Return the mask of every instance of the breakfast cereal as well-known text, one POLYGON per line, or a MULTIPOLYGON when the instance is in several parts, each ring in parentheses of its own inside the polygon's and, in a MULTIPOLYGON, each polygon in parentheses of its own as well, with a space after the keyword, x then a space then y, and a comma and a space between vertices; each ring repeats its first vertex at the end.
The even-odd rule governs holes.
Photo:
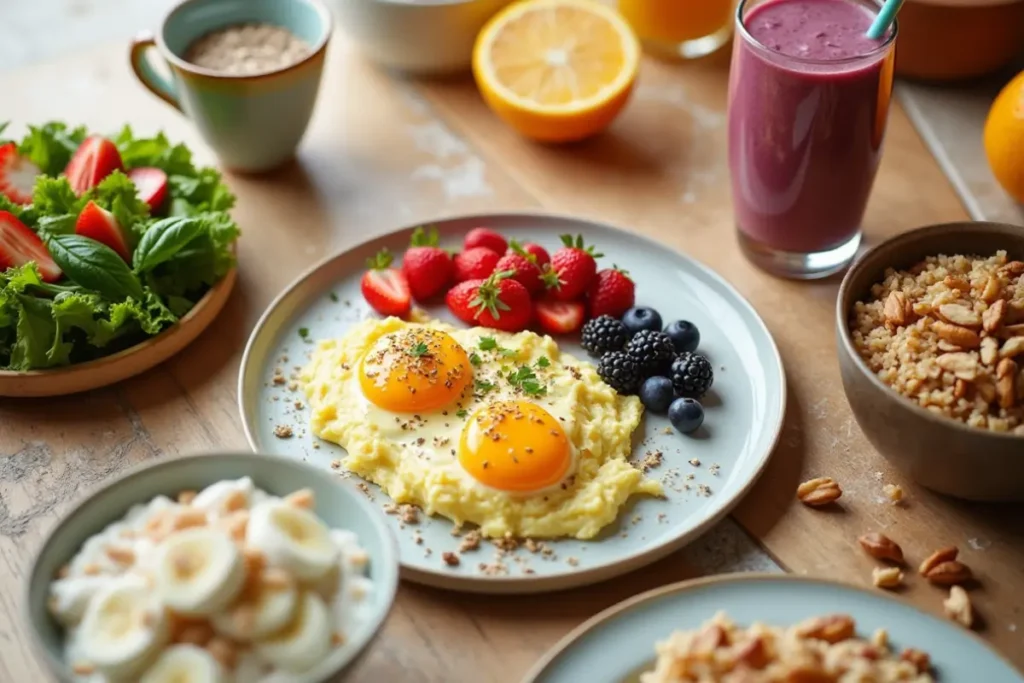
POLYGON ((978 428, 1024 435, 1024 376, 1019 366, 1024 354, 1024 262, 1008 260, 1006 253, 1001 251, 990 257, 957 255, 929 257, 909 270, 886 270, 884 281, 872 287, 869 300, 855 304, 851 318, 851 336, 858 353, 878 377, 900 394, 931 411, 978 428))
POLYGON ((308 44, 283 27, 264 23, 233 25, 207 33, 189 45, 185 55, 186 60, 201 67, 234 75, 251 75, 269 72, 295 64, 307 57, 312 49, 308 44))

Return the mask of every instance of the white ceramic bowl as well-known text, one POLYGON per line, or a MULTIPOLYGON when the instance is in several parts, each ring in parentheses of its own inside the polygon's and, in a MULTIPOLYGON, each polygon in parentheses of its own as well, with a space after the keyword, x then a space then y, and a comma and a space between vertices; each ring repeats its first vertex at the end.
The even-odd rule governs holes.
POLYGON ((473 46, 477 35, 485 23, 511 0, 332 0, 332 7, 340 25, 347 34, 371 60, 385 67, 419 75, 440 75, 466 71, 470 68, 473 46))

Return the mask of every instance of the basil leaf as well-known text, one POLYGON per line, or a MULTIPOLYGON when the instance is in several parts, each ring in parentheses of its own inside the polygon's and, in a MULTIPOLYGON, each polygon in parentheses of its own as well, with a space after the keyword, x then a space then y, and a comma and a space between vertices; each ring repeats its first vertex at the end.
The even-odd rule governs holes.
POLYGON ((47 245, 55 262, 72 281, 96 292, 113 301, 122 301, 130 296, 137 301, 143 300, 143 292, 141 283, 118 254, 108 247, 97 241, 75 234, 55 235, 48 238, 47 245))
POLYGON ((136 272, 141 273, 149 271, 158 265, 171 259, 184 249, 187 244, 207 230, 203 220, 193 217, 173 216, 155 222, 145 231, 133 255, 133 265, 136 272))

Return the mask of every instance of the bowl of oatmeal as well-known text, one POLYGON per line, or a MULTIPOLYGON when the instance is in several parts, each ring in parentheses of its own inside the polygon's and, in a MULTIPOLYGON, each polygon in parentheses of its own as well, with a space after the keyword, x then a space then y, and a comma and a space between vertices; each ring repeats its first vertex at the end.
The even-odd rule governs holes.
POLYGON ((25 604, 29 632, 45 666, 58 680, 87 683, 117 683, 121 681, 209 680, 224 683, 294 683, 327 680, 347 669, 360 657, 380 629, 392 605, 398 582, 397 545, 380 512, 358 489, 331 472, 290 460, 255 454, 213 454, 158 461, 129 472, 90 495, 63 517, 48 537, 31 567, 25 604))
POLYGON ((930 226, 906 232, 871 249, 849 270, 842 283, 836 308, 837 346, 844 389, 853 412, 866 437, 881 454, 921 484, 941 493, 970 500, 1024 500, 1024 228, 1007 224, 966 222, 930 226))

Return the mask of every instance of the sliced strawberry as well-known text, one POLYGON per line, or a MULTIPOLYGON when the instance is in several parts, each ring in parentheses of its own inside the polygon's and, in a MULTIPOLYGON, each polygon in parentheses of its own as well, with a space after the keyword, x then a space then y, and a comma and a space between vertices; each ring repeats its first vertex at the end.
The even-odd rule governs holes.
POLYGON ((541 278, 541 271, 536 262, 536 258, 524 251, 519 244, 513 241, 509 252, 502 256, 495 267, 495 271, 509 271, 513 273, 512 278, 522 284, 532 296, 544 289, 544 283, 541 278))
POLYGON ((586 247, 581 236, 562 235, 561 238, 564 245, 551 255, 550 269, 558 278, 545 279, 553 297, 562 301, 578 300, 590 286, 597 269, 595 259, 603 255, 595 252, 593 247, 586 247))
POLYGON ((53 283, 61 279, 62 271, 53 260, 42 240, 16 217, 8 211, 0 211, 0 271, 19 266, 31 261, 35 262, 44 281, 53 283))
POLYGON ((453 260, 454 266, 454 281, 457 283, 472 279, 485 279, 493 272, 501 256, 490 249, 483 247, 474 247, 455 255, 453 260))
POLYGON ((484 227, 479 227, 471 230, 467 233, 464 239, 464 249, 468 250, 477 247, 483 247, 491 250, 500 255, 504 254, 508 246, 507 242, 499 233, 484 227))
POLYGON ((167 195, 168 187, 168 178, 165 172, 161 169, 153 167, 140 167, 129 170, 127 174, 135 185, 141 199, 147 203, 151 212, 155 212, 163 203, 167 195))
POLYGON ((610 269, 604 269, 596 273, 588 294, 588 302, 590 310, 590 316, 595 318, 605 314, 618 319, 635 304, 635 285, 626 272, 614 267, 610 269))
POLYGON ((582 302, 565 302, 550 300, 542 300, 535 303, 534 314, 539 325, 544 332, 555 335, 573 333, 582 327, 585 316, 585 308, 582 302))
POLYGON ((16 204, 26 205, 32 203, 32 195, 36 177, 41 174, 41 170, 30 161, 18 156, 16 143, 10 142, 0 146, 0 193, 16 204))
POLYGON ((79 215, 75 225, 75 233, 98 241, 111 248, 127 262, 131 263, 132 255, 128 240, 122 228, 113 214, 90 200, 79 215))
POLYGON ((99 136, 90 136, 83 141, 74 154, 68 164, 65 173, 73 190, 79 195, 94 187, 115 170, 124 170, 123 163, 116 146, 111 141, 99 136))
POLYGON ((414 298, 419 301, 424 301, 443 291, 451 280, 454 267, 450 255, 438 246, 439 238, 436 228, 426 231, 419 226, 413 233, 410 247, 403 256, 402 271, 407 279, 414 298))
POLYGON ((485 280, 468 280, 453 287, 446 295, 446 303, 454 315, 464 322, 512 332, 524 330, 529 324, 532 317, 532 307, 529 293, 521 284, 511 279, 511 272, 496 272, 485 280))
POLYGON ((386 248, 367 261, 369 269, 364 275, 361 281, 361 291, 364 298, 375 311, 386 316, 403 316, 408 314, 411 309, 411 294, 409 284, 403 272, 390 266, 392 262, 392 255, 386 248))

